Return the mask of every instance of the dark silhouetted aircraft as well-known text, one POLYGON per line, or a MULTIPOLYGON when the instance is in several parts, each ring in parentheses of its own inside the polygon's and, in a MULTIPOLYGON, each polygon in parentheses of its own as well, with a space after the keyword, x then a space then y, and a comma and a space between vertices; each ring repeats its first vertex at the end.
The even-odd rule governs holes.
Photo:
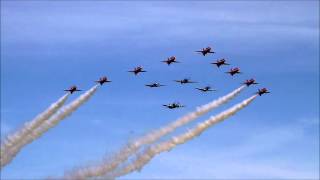
POLYGON ((135 70, 129 71, 127 72, 131 72, 135 74, 136 75, 140 73, 141 72, 147 72, 145 71, 144 71, 142 67, 140 66, 137 67, 133 69, 135 70))
POLYGON ((214 64, 218 66, 216 67, 220 67, 222 65, 231 65, 225 62, 227 61, 224 59, 219 59, 221 60, 217 60, 217 61, 210 64, 214 64))
POLYGON ((164 61, 160 61, 166 63, 168 65, 170 65, 172 63, 178 63, 180 62, 176 61, 176 57, 174 56, 170 56, 172 57, 166 58, 168 59, 164 61))
POLYGON ((101 85, 103 85, 105 83, 112 82, 108 80, 106 76, 103 77, 102 77, 98 80, 94 82, 96 82, 100 84, 101 85))
POLYGON ((265 88, 261 88, 263 89, 258 89, 258 90, 257 94, 260 96, 267 93, 271 93, 265 88))
POLYGON ((179 104, 181 103, 173 103, 166 105, 162 105, 170 109, 181 108, 181 107, 185 107, 186 106, 179 104))
POLYGON ((184 78, 186 79, 179 80, 175 80, 173 81, 178 82, 182 84, 193 83, 198 83, 196 82, 188 80, 190 79, 184 78))
POLYGON ((164 86, 166 85, 162 85, 159 83, 151 83, 153 84, 148 84, 144 86, 152 87, 151 88, 164 86))
POLYGON ((64 90, 65 91, 71 92, 69 93, 71 94, 76 91, 82 91, 76 88, 78 87, 74 86, 72 86, 68 89, 64 90))
POLYGON ((207 86, 203 88, 195 88, 203 92, 213 91, 217 91, 213 89, 212 90, 210 86, 207 86))
POLYGON ((225 72, 228 73, 232 76, 236 74, 240 74, 241 72, 240 73, 240 68, 236 67, 237 68, 231 68, 229 72, 225 72))
POLYGON ((211 53, 212 54, 216 52, 211 51, 211 47, 208 47, 206 48, 201 49, 203 50, 195 51, 196 52, 202 53, 203 57, 204 56, 211 53))
POLYGON ((255 84, 259 84, 252 78, 248 80, 247 80, 243 83, 241 84, 244 84, 248 86, 249 88, 249 86, 255 84))

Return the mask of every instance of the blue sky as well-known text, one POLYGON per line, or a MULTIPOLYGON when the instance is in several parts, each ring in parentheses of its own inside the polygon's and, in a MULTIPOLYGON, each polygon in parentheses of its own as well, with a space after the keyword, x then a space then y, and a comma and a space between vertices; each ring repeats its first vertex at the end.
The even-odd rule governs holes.
MULTIPOLYGON (((1 134, 2 138, 39 113, 63 94, 62 90, 74 84, 78 85, 81 89, 88 89, 94 85, 93 81, 104 75, 108 76, 113 82, 100 88, 90 101, 84 105, 71 116, 33 143, 29 145, 7 166, 1 171, 1 178, 39 178, 62 175, 66 171, 78 166, 94 163, 116 151, 128 141, 174 120, 197 107, 229 92, 238 87, 241 82, 252 77, 257 79, 259 86, 246 89, 242 94, 230 103, 199 119, 203 120, 216 113, 248 97, 260 87, 266 86, 272 93, 257 99, 249 106, 230 119, 209 129, 199 137, 155 158, 139 172, 130 174, 126 178, 319 178, 319 172, 319 1, 286 1, 274 2, 251 1, 177 2, 157 1, 119 2, 59 1, 55 2, 27 1, 1 1, 1 134), (224 73, 228 68, 218 69, 208 64, 219 58, 225 58, 234 66, 239 66, 244 73, 236 77, 230 77, 224 73), (206 46, 212 46, 217 53, 211 56, 203 57, 192 52, 206 46), (165 109, 160 105, 178 100, 188 107, 172 111, 165 109), (200 84, 180 87, 171 80, 190 77, 200 84), (219 90, 215 93, 203 94, 195 91, 193 87, 211 85, 219 90), (125 72, 140 64, 149 72, 137 77, 125 72), (159 62, 174 54, 181 63, 169 67, 159 62), (168 86, 159 89, 148 89, 143 84, 158 81, 168 86)), ((194 126, 196 122, 178 130, 175 134, 181 133, 194 126)), ((71 102, 79 94, 75 94, 67 101, 71 102)))

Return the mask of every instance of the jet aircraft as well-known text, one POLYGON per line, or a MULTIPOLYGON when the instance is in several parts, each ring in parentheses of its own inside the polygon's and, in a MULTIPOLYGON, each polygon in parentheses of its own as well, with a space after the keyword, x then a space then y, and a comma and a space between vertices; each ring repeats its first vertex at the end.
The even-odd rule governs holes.
POLYGON ((261 88, 263 89, 258 89, 258 90, 257 94, 260 96, 267 93, 271 93, 265 88, 261 88))
POLYGON ((196 88, 196 89, 201 91, 204 92, 213 91, 217 91, 213 89, 212 90, 210 86, 207 86, 203 88, 196 88))
POLYGON ((217 61, 210 64, 214 64, 218 66, 216 67, 220 67, 222 65, 231 65, 225 62, 227 61, 224 59, 219 59, 221 60, 217 60, 217 61))
POLYGON ((236 74, 240 74, 241 72, 240 73, 240 68, 236 67, 237 68, 231 68, 229 72, 225 72, 228 73, 232 76, 236 74))
POLYGON ((111 80, 110 82, 106 76, 101 77, 99 80, 95 81, 96 82, 100 84, 101 85, 103 85, 105 83, 111 82, 111 80))
POLYGON ((142 72, 147 72, 145 71, 144 71, 142 66, 137 66, 139 67, 135 67, 134 70, 130 71, 127 72, 131 72, 135 74, 136 75, 137 75, 142 72))
POLYGON ((252 78, 247 80, 243 83, 241 83, 247 85, 249 88, 250 85, 259 84, 255 81, 256 80, 252 78))
POLYGON ((66 91, 70 92, 70 94, 71 94, 76 91, 82 91, 76 88, 78 87, 74 86, 72 86, 68 89, 63 90, 66 91))
POLYGON ((162 105, 170 109, 181 108, 181 107, 185 107, 186 106, 179 104, 181 103, 173 103, 166 105, 162 105))
POLYGON ((160 61, 166 63, 168 65, 170 65, 172 63, 178 63, 180 62, 176 61, 176 57, 174 56, 170 56, 172 57, 166 58, 168 59, 164 61, 160 61))
POLYGON ((153 83, 151 84, 146 84, 145 86, 151 87, 151 88, 164 86, 166 85, 162 85, 159 83, 153 83))
POLYGON ((173 81, 183 84, 192 83, 196 83, 198 82, 190 81, 190 79, 186 78, 185 79, 179 80, 175 80, 173 81))
POLYGON ((211 47, 207 47, 205 48, 201 49, 203 50, 194 51, 200 53, 204 56, 208 55, 206 54, 211 54, 216 53, 212 51, 211 47))

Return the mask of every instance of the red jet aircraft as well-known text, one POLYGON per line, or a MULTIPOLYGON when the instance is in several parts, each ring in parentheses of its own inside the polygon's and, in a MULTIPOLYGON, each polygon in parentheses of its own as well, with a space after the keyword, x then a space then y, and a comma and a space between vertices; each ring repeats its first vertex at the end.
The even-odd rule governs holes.
POLYGON ((160 61, 166 63, 168 65, 170 65, 172 63, 178 63, 180 62, 176 61, 176 57, 174 56, 170 56, 172 57, 166 58, 168 59, 164 61, 160 61))
POLYGON ((249 88, 249 86, 255 84, 259 84, 252 78, 248 80, 247 80, 243 83, 241 84, 244 84, 248 86, 249 88))
POLYGON ((258 89, 258 90, 257 94, 260 96, 267 93, 271 93, 265 88, 261 88, 263 89, 258 89))
POLYGON ((229 72, 225 72, 228 73, 232 76, 236 74, 240 74, 241 72, 240 73, 240 68, 236 67, 237 68, 231 68, 229 72))
POLYGON ((76 91, 82 91, 76 88, 78 87, 74 86, 72 86, 68 89, 64 90, 65 91, 71 92, 69 93, 71 94, 76 91))
POLYGON ((203 57, 204 56, 208 54, 212 54, 216 52, 211 51, 211 47, 208 47, 206 48, 201 49, 203 50, 195 51, 196 52, 202 53, 203 57))
POLYGON ((102 77, 98 80, 94 82, 96 82, 100 84, 101 85, 103 85, 105 83, 111 82, 111 80, 110 82, 106 76, 102 77))
POLYGON ((137 75, 141 72, 147 72, 145 71, 144 71, 142 67, 140 66, 137 67, 133 69, 135 70, 129 71, 127 72, 131 72, 135 74, 136 75, 137 75))
POLYGON ((231 65, 225 62, 227 61, 224 59, 219 59, 221 60, 217 60, 217 61, 210 64, 214 64, 218 66, 216 67, 220 67, 222 65, 231 65))

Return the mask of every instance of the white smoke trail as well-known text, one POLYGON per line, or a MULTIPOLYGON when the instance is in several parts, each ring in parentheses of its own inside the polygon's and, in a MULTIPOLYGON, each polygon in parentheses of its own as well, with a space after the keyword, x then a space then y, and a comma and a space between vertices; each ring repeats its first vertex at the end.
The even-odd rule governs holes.
POLYGON ((109 173, 115 169, 122 163, 126 161, 130 156, 138 151, 142 146, 147 145, 153 143, 158 140, 162 137, 172 132, 176 129, 196 119, 200 116, 203 115, 225 103, 237 96, 246 86, 242 86, 228 94, 222 97, 207 104, 197 108, 196 111, 192 112, 173 122, 164 127, 154 131, 128 144, 111 158, 101 163, 100 165, 82 168, 66 173, 65 178, 74 179, 84 179, 92 177, 102 176, 109 173))
POLYGON ((9 152, 11 148, 20 143, 25 136, 32 131, 39 127, 42 123, 48 119, 61 108, 67 99, 69 95, 70 94, 66 94, 60 98, 43 112, 30 121, 25 123, 23 126, 12 134, 10 134, 5 138, 3 143, 1 145, 1 158, 5 157, 7 152, 9 152))
POLYGON ((12 151, 9 151, 9 155, 4 157, 5 158, 1 158, 1 167, 2 167, 9 163, 17 154, 23 147, 37 139, 43 134, 55 126, 62 120, 73 113, 76 110, 92 96, 96 91, 98 87, 98 85, 96 85, 90 89, 83 94, 75 100, 61 109, 47 121, 44 122, 40 127, 26 135, 22 140, 22 142, 18 144, 13 148, 12 147, 12 151))
POLYGON ((118 171, 113 172, 109 178, 113 179, 117 177, 125 175, 136 170, 140 170, 145 165, 155 156, 165 151, 169 151, 178 145, 182 144, 190 140, 199 135, 207 129, 213 125, 224 120, 229 117, 233 115, 251 103, 258 95, 253 95, 253 96, 230 108, 222 112, 215 116, 210 117, 209 119, 199 124, 194 128, 181 135, 172 137, 170 140, 157 144, 146 149, 144 152, 137 156, 135 160, 124 167, 119 169, 118 171))

